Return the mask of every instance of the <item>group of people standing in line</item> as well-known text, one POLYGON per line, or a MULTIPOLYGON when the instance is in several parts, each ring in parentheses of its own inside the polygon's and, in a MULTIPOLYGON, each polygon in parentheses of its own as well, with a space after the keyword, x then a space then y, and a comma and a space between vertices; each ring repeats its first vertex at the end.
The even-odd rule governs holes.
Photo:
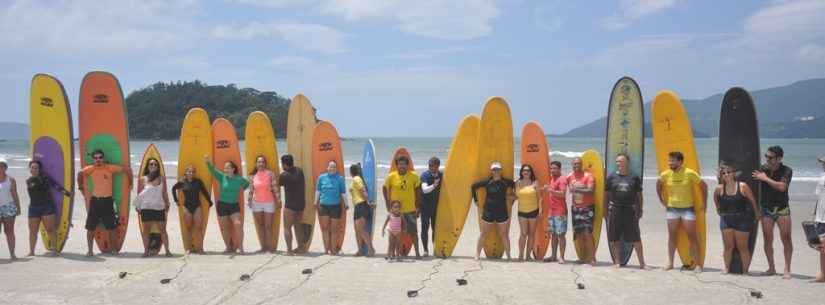
MULTIPOLYGON (((571 174, 562 175, 562 163, 551 161, 549 183, 540 186, 531 165, 523 164, 515 181, 503 177, 501 163, 492 162, 489 177, 472 184, 473 201, 478 204, 477 189, 485 188, 486 194, 481 217, 481 230, 475 254, 477 260, 488 234, 495 228, 503 242, 505 257, 511 258, 509 235, 510 218, 509 203, 518 202, 517 212, 520 230, 518 246, 519 260, 530 260, 537 230, 546 230, 551 236, 551 255, 544 260, 565 263, 566 238, 569 214, 575 238, 582 244, 580 263, 595 264, 593 230, 596 204, 604 204, 608 241, 613 253, 619 253, 619 241, 631 243, 636 253, 640 268, 646 269, 639 225, 643 212, 642 178, 630 172, 629 156, 621 154, 614 157, 618 170, 605 177, 605 202, 595 202, 595 178, 583 169, 581 158, 573 158, 571 174), (544 199, 549 200, 547 228, 537 228, 537 218, 544 214, 544 199), (568 193, 572 201, 568 212, 566 201, 568 193)), ((742 176, 733 164, 722 161, 718 174, 719 184, 713 192, 713 201, 719 215, 724 247, 725 273, 729 270, 734 250, 738 250, 744 272, 748 273, 751 257, 748 241, 750 232, 761 223, 763 229, 764 249, 769 267, 765 274, 776 274, 773 251, 774 227, 778 226, 785 260, 783 276, 789 279, 792 253, 791 224, 788 189, 792 179, 792 169, 782 163, 784 152, 780 146, 771 146, 765 154, 766 163, 750 176, 760 184, 759 203, 751 187, 736 176, 742 176)), ((307 253, 310 234, 300 223, 306 204, 304 174, 301 168, 295 166, 291 154, 281 156, 282 173, 273 173, 262 155, 255 159, 256 166, 247 179, 241 175, 238 165, 230 161, 225 163, 221 172, 205 156, 204 161, 219 186, 217 209, 227 253, 243 252, 243 234, 238 193, 248 188, 249 204, 260 236, 261 252, 275 252, 272 243, 272 213, 281 208, 280 187, 284 188, 284 233, 288 255, 307 253), (297 244, 293 249, 293 235, 297 244)), ((402 258, 401 237, 403 232, 411 238, 416 258, 421 257, 419 245, 423 246, 423 256, 429 256, 430 236, 434 242, 436 212, 443 174, 440 170, 440 160, 434 156, 428 163, 428 170, 419 175, 409 169, 410 160, 403 155, 393 160, 397 169, 386 177, 382 189, 388 215, 381 230, 383 236, 389 231, 388 259, 402 258), (419 244, 418 220, 421 227, 419 244)), ((340 255, 337 231, 340 219, 349 208, 347 192, 353 204, 356 239, 359 249, 355 256, 372 256, 376 253, 366 223, 377 203, 369 201, 367 185, 362 177, 360 164, 353 164, 349 171, 353 179, 348 189, 335 161, 330 161, 327 170, 316 179, 314 204, 318 212, 325 254, 340 255)), ((694 205, 708 196, 708 186, 695 171, 683 166, 684 156, 679 152, 670 152, 668 163, 670 168, 660 174, 656 187, 659 201, 666 210, 668 233, 668 262, 664 269, 673 269, 678 228, 683 227, 690 243, 690 253, 696 258, 699 252, 694 205), (696 198, 693 191, 697 185, 703 198, 696 198)), ((92 255, 95 230, 100 226, 109 232, 109 243, 115 245, 117 220, 114 213, 113 191, 114 174, 123 174, 131 183, 133 176, 131 168, 106 163, 104 152, 97 150, 92 153, 93 164, 83 168, 77 175, 79 189, 90 202, 86 221, 88 256, 92 255), (90 188, 86 182, 90 177, 94 182, 90 188)), ((144 256, 156 254, 162 244, 167 256, 171 255, 166 232, 166 217, 170 204, 158 159, 150 159, 138 182, 142 189, 136 198, 134 205, 142 221, 144 256)), ((72 196, 72 192, 61 187, 41 171, 42 164, 35 159, 28 164, 31 176, 25 182, 31 202, 28 209, 29 227, 29 256, 33 255, 41 222, 51 243, 51 255, 56 256, 56 224, 51 187, 55 186, 66 196, 72 196)), ((213 206, 206 184, 196 177, 195 167, 188 164, 183 177, 172 187, 173 201, 184 206, 183 226, 191 232, 201 232, 204 222, 200 198, 205 198, 213 206)), ((8 165, 0 160, 0 219, 6 236, 11 258, 15 258, 14 220, 21 212, 16 180, 6 174, 8 165)), ((825 282, 825 208, 825 174, 816 187, 815 229, 818 234, 821 269, 814 281, 825 282)), ((202 236, 191 234, 194 240, 184 241, 192 246, 190 252, 203 253, 202 236)), ((825 172, 825 156, 818 159, 825 172)), ((613 263, 619 267, 619 258, 613 257, 613 263)), ((700 260, 695 269, 701 271, 703 267, 700 260)))

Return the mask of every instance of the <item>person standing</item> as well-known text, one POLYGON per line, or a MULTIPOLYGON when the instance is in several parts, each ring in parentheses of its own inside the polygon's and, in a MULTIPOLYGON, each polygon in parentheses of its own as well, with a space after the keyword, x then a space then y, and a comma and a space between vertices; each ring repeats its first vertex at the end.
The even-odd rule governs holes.
MULTIPOLYGON (((657 194, 661 203, 667 210, 666 216, 668 227, 668 263, 664 270, 673 270, 673 262, 677 244, 676 240, 679 227, 684 227, 689 241, 690 255, 695 258, 699 257, 699 247, 696 226, 696 215, 694 209, 695 203, 707 197, 707 186, 696 171, 683 166, 684 156, 681 152, 670 152, 668 163, 670 168, 661 174, 657 183, 657 194), (694 198, 693 189, 697 184, 701 188, 702 198, 694 198)), ((700 272, 704 269, 701 260, 696 259, 697 265, 696 272, 700 272)))
POLYGON ((471 189, 473 201, 478 205, 477 189, 482 188, 486 189, 486 195, 483 209, 480 221, 480 235, 476 247, 475 259, 479 260, 481 251, 488 235, 495 227, 503 244, 507 260, 511 260, 509 233, 509 214, 507 202, 513 198, 512 194, 515 187, 515 182, 509 179, 503 177, 502 168, 501 163, 493 161, 490 167, 490 177, 472 184, 471 189))
POLYGON ((15 254, 15 242, 14 225, 16 216, 20 215, 20 208, 19 197, 17 191, 17 185, 15 179, 7 175, 8 164, 4 160, 0 160, 0 223, 4 230, 11 259, 16 260, 17 258, 15 254))
POLYGON ((420 177, 421 181, 421 234, 421 242, 423 246, 424 253, 424 257, 428 256, 430 229, 432 229, 432 240, 435 241, 435 228, 437 208, 443 173, 439 170, 440 164, 440 160, 436 157, 432 157, 428 162, 428 170, 423 173, 420 177))
POLYGON ((550 196, 550 200, 547 231, 551 234, 551 243, 552 253, 551 257, 545 259, 546 262, 558 261, 560 265, 565 263, 566 236, 568 219, 567 214, 566 197, 567 183, 566 178, 562 176, 562 164, 558 161, 552 161, 550 165, 550 177, 549 184, 545 186, 545 190, 549 192, 550 196), (557 257, 557 249, 559 254, 557 257))
POLYGON ((325 254, 334 255, 338 255, 340 250, 338 243, 338 233, 341 217, 346 217, 346 210, 348 207, 346 200, 346 189, 344 177, 339 174, 337 168, 337 163, 333 160, 328 163, 327 171, 317 178, 315 202, 315 206, 319 216, 319 222, 321 229, 325 250, 325 254), (344 210, 342 212, 342 205, 344 210))
POLYGON ((354 227, 356 235, 356 245, 359 249, 354 256, 363 256, 372 257, 375 252, 373 245, 372 237, 370 233, 367 229, 367 221, 375 207, 375 203, 369 201, 368 190, 363 178, 361 164, 357 163, 350 166, 350 175, 353 179, 349 190, 354 208, 354 227), (367 252, 362 254, 361 248, 362 244, 366 246, 367 252))
POLYGON ((50 177, 41 171, 42 167, 42 163, 38 160, 33 160, 29 162, 29 168, 31 177, 26 180, 27 190, 29 195, 30 203, 28 210, 29 226, 29 252, 28 256, 34 256, 40 225, 42 222, 49 240, 50 256, 57 256, 57 226, 55 218, 55 203, 52 193, 52 187, 57 188, 64 196, 71 197, 71 193, 58 184, 50 177))
POLYGON ((219 187, 220 193, 216 207, 222 234, 225 244, 225 254, 240 252, 242 254, 244 253, 243 242, 244 235, 239 203, 242 191, 250 186, 250 182, 240 175, 238 165, 231 161, 224 162, 223 172, 217 170, 210 160, 209 156, 205 155, 204 160, 211 174, 216 181, 219 187))
POLYGON ((820 269, 816 277, 813 281, 820 283, 825 283, 825 155, 818 157, 818 161, 822 167, 823 173, 818 182, 816 188, 815 193, 818 198, 815 213, 816 232, 817 232, 820 242, 817 248, 820 253, 820 269))
POLYGON ((187 228, 189 235, 189 240, 183 241, 190 246, 188 253, 204 254, 203 245, 203 222, 201 196, 207 201, 209 207, 214 206, 210 195, 202 180, 196 177, 196 168, 191 164, 186 166, 183 177, 172 187, 172 196, 177 205, 181 205, 180 199, 183 199, 183 222, 181 226, 187 228), (183 198, 179 198, 177 192, 182 190, 183 198))
POLYGON ((308 250, 307 245, 307 238, 300 226, 300 224, 305 206, 305 198, 304 194, 305 188, 304 175, 301 168, 294 166, 294 159, 292 155, 286 154, 281 157, 282 172, 278 178, 278 182, 284 189, 285 208, 283 213, 284 225, 284 235, 287 246, 287 255, 291 255, 294 253, 306 253, 308 250), (296 240, 296 248, 292 249, 293 232, 296 240))
POLYGON ((519 178, 515 185, 518 204, 517 208, 520 233, 518 244, 519 248, 519 261, 523 260, 532 261, 531 255, 533 251, 535 240, 536 218, 542 214, 541 208, 543 195, 541 193, 533 168, 528 164, 523 164, 519 172, 519 178))
POLYGON ((133 185, 133 177, 131 168, 128 166, 121 166, 110 164, 104 160, 106 154, 101 150, 95 150, 91 153, 93 160, 93 164, 85 167, 77 174, 77 180, 79 189, 89 201, 87 219, 85 225, 87 232, 87 243, 88 249, 87 256, 93 256, 93 243, 95 231, 98 226, 102 224, 104 229, 108 231, 109 244, 112 245, 110 254, 117 254, 118 250, 115 246, 117 237, 116 231, 117 225, 117 220, 115 214, 113 192, 114 174, 125 173, 129 182, 129 190, 133 185), (87 177, 91 178, 93 182, 93 186, 91 190, 87 189, 85 184, 87 177))
POLYGON ((721 163, 720 168, 720 184, 714 192, 714 200, 720 219, 720 229, 722 233, 724 248, 723 254, 725 267, 724 273, 729 273, 734 250, 738 250, 740 255, 743 274, 749 274, 749 268, 752 256, 748 245, 750 234, 759 217, 755 199, 749 186, 744 182, 736 181, 736 168, 731 164, 721 163))
POLYGON ((620 257, 616 257, 621 253, 619 247, 620 241, 631 243, 637 255, 640 269, 646 269, 642 244, 640 236, 639 220, 643 214, 643 202, 642 181, 640 177, 631 173, 629 167, 630 158, 624 154, 618 154, 616 158, 617 172, 610 173, 605 181, 606 199, 605 216, 608 226, 608 241, 614 255, 613 262, 615 267, 620 267, 620 257))
POLYGON ((576 157, 571 162, 573 171, 566 178, 572 197, 571 209, 574 232, 574 240, 580 240, 582 247, 580 262, 595 265, 593 230, 593 220, 595 213, 595 198, 594 194, 595 188, 595 179, 590 173, 583 170, 582 161, 581 157, 576 157))
POLYGON ((793 248, 791 231, 792 227, 790 213, 788 189, 792 179, 793 173, 791 168, 783 164, 784 150, 779 146, 770 146, 765 154, 766 163, 762 165, 760 169, 752 173, 752 177, 761 183, 760 204, 762 211, 762 222, 764 242, 764 249, 769 267, 764 275, 776 275, 776 270, 774 260, 773 242, 774 238, 774 224, 778 225, 780 236, 784 250, 785 265, 783 279, 791 279, 791 263, 793 248))
POLYGON ((257 156, 255 168, 249 174, 251 182, 249 193, 249 206, 252 211, 257 234, 261 247, 259 253, 271 252, 274 253, 276 249, 273 243, 274 239, 272 235, 273 219, 273 215, 281 206, 275 175, 269 168, 267 159, 263 156, 257 156))
POLYGON ((407 156, 400 156, 394 160, 397 170, 390 173, 385 179, 385 183, 383 187, 383 194, 389 211, 389 204, 393 201, 397 201, 401 202, 401 212, 404 219, 404 233, 408 234, 413 240, 416 258, 420 258, 419 246, 417 232, 417 219, 419 216, 421 201, 421 181, 418 175, 408 170, 409 162, 407 156))
POLYGON ((143 189, 137 196, 134 201, 135 210, 140 215, 140 219, 142 223, 141 230, 144 246, 144 252, 143 257, 154 255, 160 250, 160 244, 164 246, 167 258, 173 256, 169 250, 168 235, 166 229, 166 219, 170 204, 165 187, 166 176, 161 175, 160 167, 162 166, 156 158, 149 158, 147 162, 147 166, 139 179, 139 188, 143 189))

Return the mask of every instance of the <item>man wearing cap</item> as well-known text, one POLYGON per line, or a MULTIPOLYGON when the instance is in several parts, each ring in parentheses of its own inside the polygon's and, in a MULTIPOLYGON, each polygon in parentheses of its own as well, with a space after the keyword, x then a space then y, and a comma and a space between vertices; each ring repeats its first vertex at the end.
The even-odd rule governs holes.
POLYGON ((574 233, 574 240, 580 240, 582 247, 580 262, 595 265, 594 247, 593 232, 593 220, 595 213, 594 203, 595 203, 594 193, 595 187, 595 179, 591 174, 583 170, 581 157, 576 157, 571 162, 573 171, 566 178, 568 188, 572 194, 571 214, 574 233))
POLYGON ((423 247, 425 257, 429 256, 428 245, 428 237, 430 229, 432 227, 432 236, 434 241, 436 215, 437 211, 437 207, 443 174, 439 169, 440 165, 440 160, 436 157, 432 157, 428 163, 428 170, 423 173, 420 177, 421 181, 422 200, 421 211, 421 240, 423 247))
POLYGON ((820 242, 819 246, 817 247, 820 252, 820 270, 817 276, 813 281, 821 283, 825 282, 825 155, 818 157, 818 160, 823 169, 823 173, 818 182, 816 188, 815 193, 818 199, 815 212, 815 217, 816 229, 820 242))

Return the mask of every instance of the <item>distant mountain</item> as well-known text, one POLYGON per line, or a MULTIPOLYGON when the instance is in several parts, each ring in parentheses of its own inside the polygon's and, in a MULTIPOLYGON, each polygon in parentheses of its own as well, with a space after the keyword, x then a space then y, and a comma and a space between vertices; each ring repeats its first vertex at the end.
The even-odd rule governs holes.
POLYGON ((0 122, 0 139, 5 140, 26 140, 30 137, 29 125, 21 123, 11 122, 0 122))
MULTIPOLYGON (((760 136, 766 138, 825 138, 825 79, 812 79, 796 82, 786 86, 750 91, 756 107, 759 122, 760 136)), ((696 137, 714 137, 718 135, 720 107, 724 93, 720 93, 701 100, 682 100, 687 112, 696 137)), ((576 128, 562 135, 566 137, 604 137, 606 125, 606 117, 602 117, 594 121, 576 128)), ((652 136, 649 123, 651 102, 645 103, 646 134, 648 138, 652 136)), ((651 98, 657 92, 646 92, 642 89, 647 97, 651 98)))
POLYGON ((290 100, 281 96, 274 92, 261 91, 251 88, 238 88, 234 84, 224 85, 208 85, 197 80, 191 82, 157 83, 145 88, 131 92, 126 98, 130 137, 137 139, 156 139, 171 140, 178 139, 183 120, 188 110, 194 107, 201 107, 207 110, 211 120, 221 117, 228 119, 235 127, 239 137, 243 139, 246 120, 249 114, 254 111, 262 111, 268 115, 278 138, 285 138, 286 132, 288 108, 290 100))

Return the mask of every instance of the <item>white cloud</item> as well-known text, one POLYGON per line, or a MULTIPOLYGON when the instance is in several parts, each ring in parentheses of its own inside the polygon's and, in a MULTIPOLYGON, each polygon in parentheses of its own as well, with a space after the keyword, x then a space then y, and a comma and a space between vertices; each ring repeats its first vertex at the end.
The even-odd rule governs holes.
POLYGON ((334 28, 328 26, 313 24, 309 24, 287 21, 278 21, 265 23, 255 22, 244 25, 237 26, 227 25, 220 25, 213 28, 212 35, 217 38, 226 39, 242 39, 246 40, 262 38, 274 38, 281 39, 292 47, 308 51, 330 54, 346 52, 347 50, 344 42, 346 34, 334 28))
POLYGON ((290 72, 299 72, 304 74, 315 75, 323 74, 327 75, 331 73, 337 72, 337 65, 322 63, 309 58, 297 56, 279 56, 266 61, 265 64, 269 67, 279 71, 290 72))
POLYGON ((611 30, 620 30, 628 27, 640 19, 644 17, 662 12, 677 5, 679 0, 620 0, 618 13, 614 15, 601 20, 601 26, 606 29, 611 30))
POLYGON ((429 59, 437 57, 442 56, 459 53, 466 51, 466 48, 462 47, 446 47, 448 48, 436 49, 422 50, 410 51, 391 55, 387 57, 393 59, 408 60, 414 60, 429 59))
POLYGON ((322 13, 342 17, 350 21, 357 21, 371 19, 392 21, 397 23, 397 27, 402 31, 409 34, 425 37, 450 40, 466 40, 486 36, 492 32, 491 22, 499 15, 499 10, 494 0, 439 0, 417 1, 389 0, 328 0, 321 4, 320 9, 322 13))
POLYGON ((235 3, 239 4, 256 6, 271 7, 281 7, 293 5, 307 4, 310 3, 315 2, 315 0, 225 0, 226 2, 231 3, 235 3))
POLYGON ((0 47, 25 51, 98 56, 96 55, 163 53, 190 47, 200 38, 194 22, 194 17, 201 7, 193 0, 154 1, 126 0, 112 1, 78 0, 76 1, 16 1, 7 5, 0 5, 0 47))

